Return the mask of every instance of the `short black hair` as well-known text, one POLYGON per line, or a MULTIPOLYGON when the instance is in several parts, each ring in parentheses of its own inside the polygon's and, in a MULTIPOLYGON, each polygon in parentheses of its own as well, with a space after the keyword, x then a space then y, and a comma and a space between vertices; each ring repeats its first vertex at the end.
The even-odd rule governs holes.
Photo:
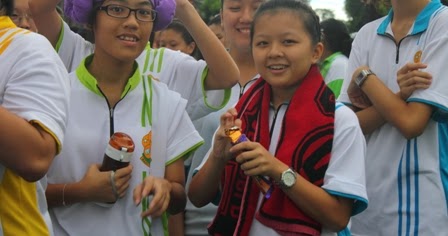
POLYGON ((181 34, 182 38, 186 43, 187 44, 194 42, 194 40, 193 38, 186 27, 181 21, 177 19, 173 19, 173 21, 164 29, 161 31, 169 30, 169 29, 179 33, 181 34))
POLYGON ((209 26, 212 25, 221 25, 221 18, 220 14, 217 14, 215 15, 209 20, 207 25, 209 26))
POLYGON ((12 0, 0 0, 0 11, 5 10, 5 14, 8 16, 12 15, 12 14, 14 10, 14 1, 12 0))
POLYGON ((328 47, 330 51, 335 52, 340 52, 344 54, 344 55, 348 57, 350 53, 351 49, 352 39, 348 29, 344 22, 332 18, 321 22, 321 27, 323 35, 323 41, 327 48, 328 47))
POLYGON ((257 21, 262 15, 266 13, 277 12, 281 12, 285 10, 293 11, 302 20, 306 30, 308 32, 312 42, 315 44, 319 43, 321 40, 321 36, 320 21, 318 16, 312 8, 306 3, 300 1, 292 0, 270 0, 260 5, 260 6, 256 12, 251 25, 250 35, 251 43, 252 44, 254 33, 254 27, 257 21))

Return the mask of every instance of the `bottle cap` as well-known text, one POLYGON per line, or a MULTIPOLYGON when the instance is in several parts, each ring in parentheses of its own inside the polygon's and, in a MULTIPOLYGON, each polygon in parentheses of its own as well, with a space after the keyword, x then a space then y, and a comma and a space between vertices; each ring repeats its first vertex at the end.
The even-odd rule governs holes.
POLYGON ((135 148, 134 142, 130 136, 124 133, 120 132, 115 132, 111 137, 109 141, 109 145, 111 145, 114 149, 119 150, 125 152, 133 152, 135 148))

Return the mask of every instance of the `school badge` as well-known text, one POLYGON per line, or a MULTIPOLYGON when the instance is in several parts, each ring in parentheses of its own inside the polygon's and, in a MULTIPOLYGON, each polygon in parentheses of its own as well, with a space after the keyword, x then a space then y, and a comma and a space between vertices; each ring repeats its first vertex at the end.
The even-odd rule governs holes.
POLYGON ((148 133, 142 138, 143 152, 140 158, 140 159, 146 166, 150 167, 151 162, 152 160, 151 155, 152 137, 152 131, 151 131, 148 133))
POLYGON ((417 51, 414 55, 414 63, 419 63, 421 62, 422 52, 420 49, 419 51, 417 51))

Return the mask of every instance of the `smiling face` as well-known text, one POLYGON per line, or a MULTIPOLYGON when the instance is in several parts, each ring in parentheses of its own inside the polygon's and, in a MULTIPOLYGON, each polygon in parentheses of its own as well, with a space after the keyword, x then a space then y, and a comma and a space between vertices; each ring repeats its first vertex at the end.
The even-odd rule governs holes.
MULTIPOLYGON (((116 60, 125 62, 129 61, 133 61, 141 54, 149 40, 150 34, 153 27, 153 22, 144 22, 137 19, 135 11, 130 13, 129 17, 125 18, 118 18, 108 15, 105 10, 97 10, 96 19, 93 30, 94 31, 96 47, 95 48, 95 55, 99 55, 111 58, 116 60)), ((119 7, 122 6, 134 9, 138 9, 142 12, 150 11, 153 9, 151 3, 147 0, 105 0, 101 6, 105 6, 114 5, 119 7)), ((114 8, 108 10, 120 11, 120 8, 114 8)))
POLYGON ((292 94, 297 88, 310 69, 311 65, 315 64, 321 56, 323 48, 321 43, 313 44, 310 34, 306 29, 303 22, 297 11, 286 9, 280 9, 270 12, 266 12, 259 16, 254 26, 254 32, 252 46, 253 57, 257 70, 264 79, 272 86, 273 90, 281 93, 292 94))
POLYGON ((255 12, 263 1, 261 0, 223 0, 223 6, 221 14, 222 18, 222 23, 224 32, 229 48, 239 50, 250 50, 250 28, 253 18, 255 12))

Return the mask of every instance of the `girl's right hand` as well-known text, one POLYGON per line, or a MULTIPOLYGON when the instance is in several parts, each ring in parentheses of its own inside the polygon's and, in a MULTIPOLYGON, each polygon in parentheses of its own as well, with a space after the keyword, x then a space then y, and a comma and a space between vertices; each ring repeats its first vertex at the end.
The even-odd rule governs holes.
POLYGON ((432 75, 427 72, 421 71, 421 69, 425 69, 428 65, 421 63, 408 63, 400 69, 397 73, 397 82, 400 88, 400 94, 401 98, 405 101, 410 97, 415 90, 422 89, 428 89, 431 84, 432 79, 432 75))
POLYGON ((110 171, 102 172, 99 170, 100 166, 99 164, 93 164, 89 166, 89 167, 83 178, 79 183, 82 188, 84 189, 88 199, 93 202, 114 202, 120 198, 124 197, 130 184, 129 181, 131 177, 132 169, 132 165, 116 170, 114 174, 110 171), (111 185, 114 184, 115 188, 111 185))
POLYGON ((237 117, 237 112, 235 108, 231 108, 225 113, 221 116, 220 121, 220 126, 215 134, 214 139, 212 150, 212 155, 225 163, 235 157, 228 151, 232 146, 230 139, 226 134, 225 130, 235 126, 241 127, 241 119, 235 119, 236 115, 237 117))

